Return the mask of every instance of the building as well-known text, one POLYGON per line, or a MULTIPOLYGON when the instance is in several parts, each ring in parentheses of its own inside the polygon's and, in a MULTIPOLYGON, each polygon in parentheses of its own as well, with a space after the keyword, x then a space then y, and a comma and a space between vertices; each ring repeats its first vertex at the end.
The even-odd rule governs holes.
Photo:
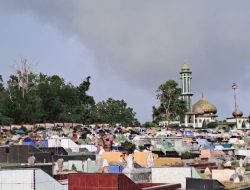
POLYGON ((191 81, 192 77, 191 76, 192 72, 190 70, 189 66, 186 64, 184 64, 181 69, 180 75, 181 73, 182 87, 182 93, 181 95, 183 100, 186 102, 187 110, 189 112, 191 111, 192 99, 193 94, 191 92, 191 81))
POLYGON ((208 123, 215 122, 217 117, 216 112, 217 114, 217 109, 214 105, 210 103, 202 96, 202 98, 192 106, 192 98, 193 94, 191 92, 191 83, 192 75, 191 77, 192 72, 187 64, 184 64, 181 69, 180 76, 181 74, 182 86, 182 95, 181 93, 182 98, 186 103, 187 108, 187 112, 185 116, 185 126, 191 126, 195 128, 200 128, 205 127, 208 123))
POLYGON ((239 110, 238 106, 235 111, 232 114, 233 117, 228 118, 227 117, 226 122, 231 123, 235 123, 234 128, 239 129, 248 129, 250 128, 249 121, 249 117, 245 117, 243 116, 243 112, 239 110))
POLYGON ((195 128, 200 128, 205 127, 208 123, 215 122, 216 122, 217 114, 216 116, 217 110, 217 109, 214 105, 209 102, 202 96, 203 97, 192 106, 192 112, 187 112, 185 116, 185 126, 191 126, 195 128))

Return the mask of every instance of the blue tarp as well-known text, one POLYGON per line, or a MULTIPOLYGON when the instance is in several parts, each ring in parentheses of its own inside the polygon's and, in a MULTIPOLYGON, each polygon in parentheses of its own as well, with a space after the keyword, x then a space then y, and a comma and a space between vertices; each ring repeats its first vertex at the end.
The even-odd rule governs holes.
POLYGON ((203 139, 197 138, 196 141, 197 141, 199 145, 204 146, 209 146, 209 142, 205 139, 203 139))
POLYGON ((193 136, 193 132, 191 131, 186 131, 186 129, 183 133, 184 135, 193 136))
POLYGON ((214 150, 215 150, 215 145, 213 145, 205 147, 205 149, 214 150))
POLYGON ((42 147, 43 147, 47 148, 48 146, 48 141, 47 140, 43 140, 39 142, 39 146, 42 147))
POLYGON ((30 137, 26 137, 23 141, 23 144, 26 145, 32 145, 33 147, 37 147, 35 143, 30 137))
POLYGON ((220 145, 224 147, 222 148, 232 148, 232 144, 227 144, 224 143, 220 145))
POLYGON ((18 134, 23 134, 26 133, 22 130, 16 130, 15 133, 18 134))
POLYGON ((27 138, 24 138, 23 142, 32 142, 33 140, 29 137, 25 137, 27 138))

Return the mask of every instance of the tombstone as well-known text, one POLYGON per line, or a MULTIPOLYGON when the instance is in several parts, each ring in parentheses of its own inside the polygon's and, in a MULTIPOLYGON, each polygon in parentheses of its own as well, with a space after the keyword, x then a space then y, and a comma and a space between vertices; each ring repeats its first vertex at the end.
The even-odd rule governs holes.
POLYGON ((63 170, 63 165, 64 159, 61 158, 57 160, 58 170, 58 172, 62 172, 63 170))
POLYGON ((30 156, 28 159, 28 165, 30 166, 34 166, 35 164, 35 160, 36 160, 35 156, 30 156))
POLYGON ((125 173, 129 178, 130 176, 130 175, 135 168, 134 167, 134 162, 132 154, 129 154, 128 158, 127 156, 127 162, 126 166, 123 171, 123 173, 125 173))
POLYGON ((236 177, 233 182, 236 183, 240 183, 240 181, 239 177, 236 177))
POLYGON ((77 168, 76 168, 75 164, 72 164, 71 170, 75 172, 77 172, 77 168))
POLYGON ((248 156, 247 155, 244 159, 245 166, 246 165, 250 163, 249 160, 250 162, 250 160, 248 156))
POLYGON ((132 154, 129 154, 128 158, 127 159, 127 168, 131 170, 134 169, 134 162, 132 154))
POLYGON ((241 183, 239 182, 243 181, 243 176, 236 173, 234 174, 230 177, 230 181, 236 183, 241 183))
POLYGON ((237 167, 236 169, 236 173, 239 175, 244 176, 245 172, 245 168, 243 167, 237 167))
POLYGON ((109 173, 109 165, 106 159, 104 159, 102 163, 103 171, 103 173, 109 173))
POLYGON ((243 167, 243 163, 244 163, 243 159, 240 159, 239 162, 239 167, 243 168, 241 167, 243 167))
POLYGON ((204 175, 208 177, 211 175, 211 172, 209 168, 207 167, 204 172, 204 175))
POLYGON ((154 160, 152 152, 150 152, 147 159, 147 167, 150 168, 154 166, 154 160))
POLYGON ((224 163, 224 167, 231 167, 232 165, 231 161, 227 161, 224 163))
POLYGON ((228 151, 228 155, 231 156, 233 156, 233 151, 228 151))

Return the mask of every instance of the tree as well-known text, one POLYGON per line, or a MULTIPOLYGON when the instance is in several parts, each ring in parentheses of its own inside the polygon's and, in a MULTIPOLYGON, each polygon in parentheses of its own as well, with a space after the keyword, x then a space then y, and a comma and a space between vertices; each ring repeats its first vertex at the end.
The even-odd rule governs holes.
POLYGON ((1 124, 14 123, 20 124, 25 123, 42 122, 47 121, 52 122, 56 121, 67 122, 81 122, 84 124, 89 124, 95 122, 95 102, 93 96, 87 95, 91 84, 89 75, 79 86, 75 86, 70 83, 65 83, 64 79, 57 75, 48 76, 44 74, 35 74, 30 71, 26 60, 22 60, 20 65, 15 73, 10 76, 5 87, 1 75, 0 76, 0 120, 1 124))
POLYGON ((145 128, 156 127, 158 126, 157 123, 153 122, 146 122, 141 126, 145 128))
POLYGON ((3 92, 5 88, 4 89, 4 85, 2 75, 0 75, 0 92, 3 92))
POLYGON ((136 114, 131 107, 127 107, 127 103, 123 100, 115 100, 111 98, 108 99, 108 100, 100 102, 96 105, 95 111, 95 115, 97 119, 97 122, 103 123, 107 123, 113 125, 119 123, 120 123, 125 126, 133 126, 138 124, 138 121, 136 117, 135 116, 136 114))
POLYGON ((177 82, 173 80, 169 80, 159 86, 157 90, 157 94, 156 96, 160 103, 159 107, 153 107, 153 120, 158 121, 166 120, 168 123, 172 120, 179 120, 183 119, 184 115, 187 110, 185 101, 184 101, 180 99, 181 93, 181 88, 178 88, 178 86, 177 82))
POLYGON ((91 82, 90 84, 90 81, 91 77, 89 76, 84 80, 82 82, 77 89, 78 90, 79 98, 79 103, 80 107, 78 107, 78 113, 80 113, 80 118, 82 122, 82 123, 87 124, 93 123, 95 120, 94 110, 95 108, 95 101, 93 97, 87 94, 88 89, 89 90, 91 82))
POLYGON ((218 123, 216 122, 211 122, 207 124, 206 127, 207 128, 213 129, 217 127, 218 125, 218 123))

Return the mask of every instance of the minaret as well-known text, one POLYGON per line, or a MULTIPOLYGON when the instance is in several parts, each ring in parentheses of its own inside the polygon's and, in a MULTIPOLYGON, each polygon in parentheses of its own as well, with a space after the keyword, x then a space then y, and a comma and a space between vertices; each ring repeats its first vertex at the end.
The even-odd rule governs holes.
POLYGON ((182 95, 181 93, 182 98, 186 103, 188 113, 189 112, 193 111, 191 110, 192 102, 192 98, 193 94, 191 92, 191 81, 192 77, 191 76, 192 72, 190 70, 188 65, 186 64, 184 64, 181 69, 180 75, 181 73, 182 87, 182 95))

